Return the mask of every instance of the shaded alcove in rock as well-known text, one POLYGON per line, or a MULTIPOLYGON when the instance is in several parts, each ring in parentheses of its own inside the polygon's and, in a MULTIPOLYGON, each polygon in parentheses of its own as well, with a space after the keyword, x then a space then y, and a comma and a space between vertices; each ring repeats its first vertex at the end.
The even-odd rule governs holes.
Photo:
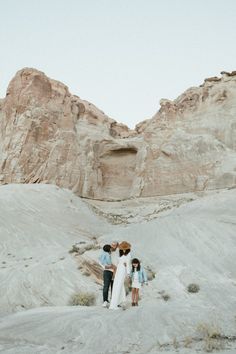
POLYGON ((123 148, 119 148, 108 151, 100 157, 100 169, 102 180, 102 188, 105 198, 118 200, 125 199, 132 196, 132 188, 134 180, 136 176, 135 170, 136 166, 136 162, 137 150, 135 147, 125 147, 123 148))

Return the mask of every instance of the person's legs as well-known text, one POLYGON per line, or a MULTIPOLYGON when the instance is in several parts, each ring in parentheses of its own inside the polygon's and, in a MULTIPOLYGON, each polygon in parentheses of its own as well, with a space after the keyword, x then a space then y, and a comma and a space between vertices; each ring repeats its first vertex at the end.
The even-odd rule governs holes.
POLYGON ((112 279, 112 275, 113 275, 111 271, 105 270, 104 269, 103 276, 104 285, 103 288, 103 299, 104 303, 106 300, 108 303, 108 296, 109 288, 111 284, 112 279))
POLYGON ((136 306, 138 306, 139 294, 139 289, 138 288, 134 289, 136 290, 135 293, 135 300, 136 306))
POLYGON ((110 283, 111 291, 111 295, 112 293, 114 280, 113 276, 110 283))
POLYGON ((135 302, 135 297, 136 289, 134 288, 132 288, 132 306, 134 306, 135 302))

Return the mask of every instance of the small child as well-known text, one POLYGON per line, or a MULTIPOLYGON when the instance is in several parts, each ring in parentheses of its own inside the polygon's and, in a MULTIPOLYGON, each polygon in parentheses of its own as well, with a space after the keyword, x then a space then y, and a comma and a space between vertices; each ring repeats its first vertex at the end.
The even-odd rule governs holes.
POLYGON ((139 290, 144 283, 148 284, 147 283, 147 278, 146 273, 144 269, 141 265, 139 260, 136 258, 134 258, 131 263, 132 264, 131 277, 132 285, 131 283, 132 291, 132 306, 138 306, 139 292, 139 290))

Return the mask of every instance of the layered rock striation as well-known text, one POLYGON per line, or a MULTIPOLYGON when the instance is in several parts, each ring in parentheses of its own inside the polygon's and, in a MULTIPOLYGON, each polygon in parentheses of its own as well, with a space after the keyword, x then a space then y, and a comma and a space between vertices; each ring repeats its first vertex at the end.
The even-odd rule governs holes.
POLYGON ((153 118, 140 123, 132 130, 110 118, 92 104, 70 93, 65 85, 49 78, 43 73, 34 69, 25 68, 17 73, 9 85, 6 96, 0 103, 0 183, 50 183, 73 190, 77 195, 88 198, 106 200, 118 200, 138 197, 163 195, 229 187, 236 186, 236 72, 228 73, 223 71, 221 77, 208 78, 200 87, 190 88, 175 100, 160 100, 161 108, 153 118))

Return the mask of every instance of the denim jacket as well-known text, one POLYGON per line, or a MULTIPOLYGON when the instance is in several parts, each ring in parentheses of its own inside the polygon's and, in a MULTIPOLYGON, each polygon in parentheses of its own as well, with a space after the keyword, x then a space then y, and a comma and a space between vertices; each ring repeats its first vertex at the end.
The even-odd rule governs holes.
POLYGON ((108 252, 102 251, 101 255, 99 256, 99 260, 100 264, 104 267, 103 268, 107 265, 111 265, 112 263, 111 259, 111 255, 108 252))
MULTIPOLYGON (((138 271, 139 281, 142 285, 142 283, 146 283, 147 281, 147 276, 145 271, 143 267, 141 266, 140 265, 140 270, 138 271)), ((133 280, 134 274, 134 273, 132 270, 130 276, 132 281, 133 280)))

